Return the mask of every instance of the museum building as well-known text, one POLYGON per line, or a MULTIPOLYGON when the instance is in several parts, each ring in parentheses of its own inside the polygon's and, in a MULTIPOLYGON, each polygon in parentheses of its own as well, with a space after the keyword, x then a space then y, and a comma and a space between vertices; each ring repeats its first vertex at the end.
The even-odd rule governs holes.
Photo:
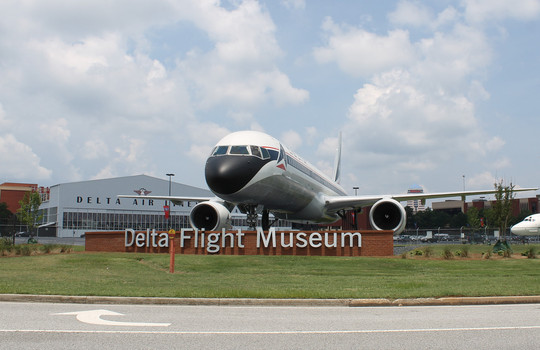
POLYGON ((40 208, 43 212, 43 216, 38 235, 43 236, 72 237, 81 237, 86 231, 116 231, 131 228, 138 230, 145 230, 149 228, 159 230, 166 230, 170 227, 177 229, 190 227, 189 220, 189 213, 196 202, 185 202, 181 205, 170 204, 170 218, 166 220, 164 210, 165 201, 145 198, 117 198, 118 195, 150 194, 167 196, 171 185, 171 195, 201 197, 213 197, 212 193, 207 190, 145 175, 130 176, 77 182, 59 184, 50 187, 49 198, 43 202, 40 208))

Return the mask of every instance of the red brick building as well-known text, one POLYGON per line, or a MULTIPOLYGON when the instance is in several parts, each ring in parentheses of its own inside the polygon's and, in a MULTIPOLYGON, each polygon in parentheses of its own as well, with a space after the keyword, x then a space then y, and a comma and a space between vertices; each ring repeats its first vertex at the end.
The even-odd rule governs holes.
POLYGON ((36 191, 40 193, 42 197, 42 201, 47 200, 49 193, 49 188, 40 187, 36 184, 20 183, 7 183, 0 184, 0 202, 3 202, 7 204, 7 209, 12 213, 16 213, 19 208, 20 208, 19 201, 21 201, 26 193, 36 191))

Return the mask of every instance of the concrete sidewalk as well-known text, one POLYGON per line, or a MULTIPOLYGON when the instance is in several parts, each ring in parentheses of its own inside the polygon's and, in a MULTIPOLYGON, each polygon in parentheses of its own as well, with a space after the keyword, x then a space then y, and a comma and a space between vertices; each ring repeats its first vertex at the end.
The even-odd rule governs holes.
POLYGON ((432 298, 394 299, 277 299, 226 298, 173 298, 151 297, 124 297, 102 296, 75 296, 8 294, 0 294, 0 302, 36 302, 59 303, 98 304, 124 304, 157 305, 202 305, 225 306, 306 306, 319 307, 330 306, 339 307, 396 306, 419 306, 442 305, 482 305, 505 304, 531 304, 540 303, 540 296, 506 296, 484 297, 454 297, 432 298))

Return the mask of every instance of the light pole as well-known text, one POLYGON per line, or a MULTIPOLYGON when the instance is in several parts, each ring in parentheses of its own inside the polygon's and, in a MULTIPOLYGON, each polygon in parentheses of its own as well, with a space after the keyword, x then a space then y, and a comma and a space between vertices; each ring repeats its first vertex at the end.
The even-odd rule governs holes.
MULTIPOLYGON (((169 185, 168 192, 169 198, 171 195, 171 191, 172 177, 176 175, 172 173, 168 173, 165 175, 169 177, 169 185)), ((169 212, 170 214, 170 201, 166 201, 166 205, 168 205, 169 207, 169 212)), ((169 230, 170 228, 170 218, 169 221, 169 230)))
MULTIPOLYGON (((355 209, 353 212, 354 216, 354 228, 357 229, 358 229, 358 219, 357 217, 358 213, 355 209)), ((359 188, 358 186, 353 186, 353 189, 355 193, 355 196, 357 196, 357 192, 359 188)))
MULTIPOLYGON (((174 241, 175 231, 171 228, 170 209, 170 203, 169 205, 169 216, 167 219, 169 228, 168 233, 170 244, 169 243, 170 264, 169 271, 170 273, 174 273, 175 260, 175 252, 174 241)), ((176 175, 172 173, 168 173, 165 175, 169 177, 169 183, 168 194, 169 198, 171 196, 171 192, 172 176, 176 175)))
POLYGON ((168 173, 165 175, 169 177, 169 184, 168 195, 171 196, 171 186, 172 180, 171 180, 173 176, 174 176, 176 175, 172 173, 168 173))

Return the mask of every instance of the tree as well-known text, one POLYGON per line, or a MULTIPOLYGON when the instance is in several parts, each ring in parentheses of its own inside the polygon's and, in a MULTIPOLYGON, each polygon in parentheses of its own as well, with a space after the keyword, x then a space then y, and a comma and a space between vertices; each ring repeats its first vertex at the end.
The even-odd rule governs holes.
POLYGON ((476 207, 471 207, 467 209, 467 222, 469 225, 473 230, 473 232, 476 232, 481 226, 480 212, 479 211, 476 207))
POLYGON ((0 236, 8 236, 15 233, 15 229, 16 217, 12 212, 7 209, 7 204, 4 202, 0 202, 0 236))
POLYGON ((33 236, 35 228, 43 216, 39 213, 39 208, 41 204, 41 198, 38 192, 27 192, 21 201, 19 201, 20 207, 17 212, 19 219, 22 223, 26 224, 29 230, 30 235, 33 236))
POLYGON ((450 227, 455 228, 459 228, 467 225, 468 221, 467 220, 467 215, 461 212, 459 212, 451 217, 450 220, 450 227))
POLYGON ((496 227, 497 225, 503 241, 506 241, 506 232, 510 219, 512 215, 512 204, 514 196, 513 188, 516 186, 511 183, 505 187, 502 180, 494 184, 496 192, 495 197, 496 200, 492 207, 493 223, 496 227))
POLYGON ((0 224, 2 224, 8 221, 12 214, 7 208, 7 204, 4 202, 0 202, 0 224))

